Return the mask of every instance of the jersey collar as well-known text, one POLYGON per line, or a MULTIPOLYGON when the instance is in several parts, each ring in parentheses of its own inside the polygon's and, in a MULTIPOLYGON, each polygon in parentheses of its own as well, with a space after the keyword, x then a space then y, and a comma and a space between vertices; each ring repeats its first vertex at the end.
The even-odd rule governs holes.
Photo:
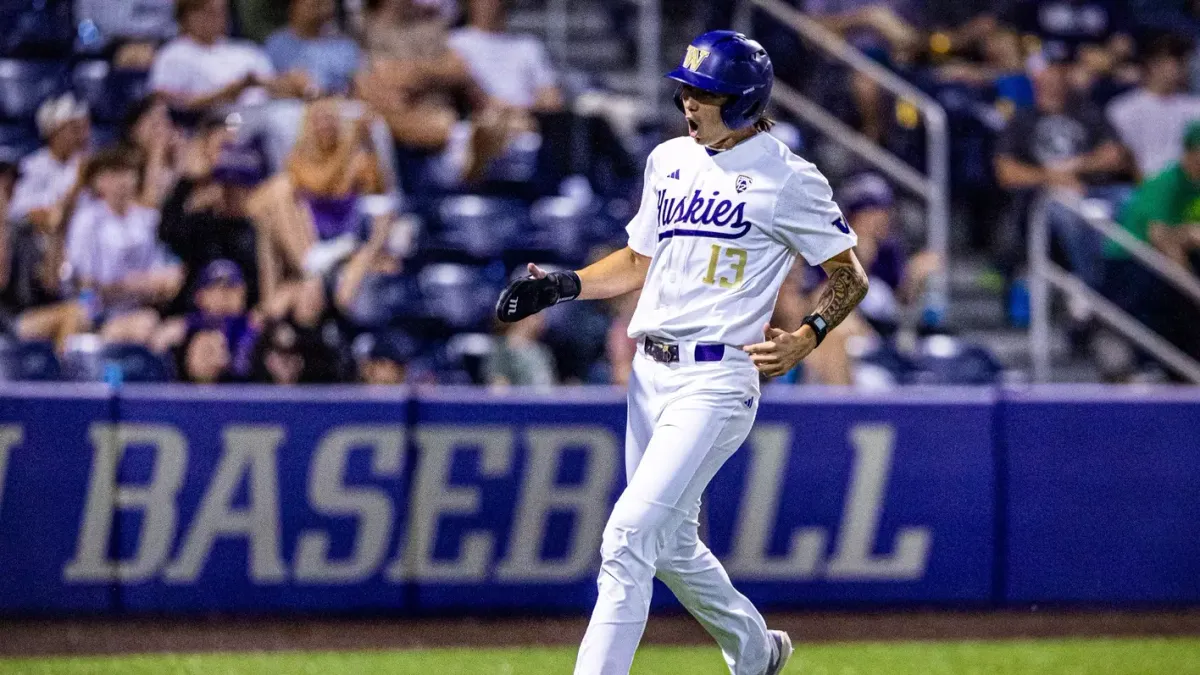
POLYGON ((706 146, 702 146, 705 152, 711 157, 726 155, 729 153, 736 153, 744 148, 756 145, 766 133, 761 131, 738 143, 738 144, 730 148, 722 150, 716 149, 706 146))

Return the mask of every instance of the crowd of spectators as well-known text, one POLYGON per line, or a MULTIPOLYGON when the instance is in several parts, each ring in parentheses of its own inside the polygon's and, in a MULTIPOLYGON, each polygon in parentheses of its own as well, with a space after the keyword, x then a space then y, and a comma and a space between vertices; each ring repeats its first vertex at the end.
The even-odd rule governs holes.
MULTIPOLYGON (((1192 226, 1200 222, 1188 152, 1200 115, 1200 3, 1179 0, 787 0, 792 5, 935 98, 948 111, 951 136, 952 235, 957 246, 985 259, 1004 283, 1010 322, 1021 327, 1028 319, 1024 282, 1027 226, 1037 199, 1047 194, 1078 207, 1069 209, 1052 203, 1048 211, 1055 257, 1073 274, 1190 355, 1200 355, 1193 302, 1129 259, 1128 251, 1083 224, 1078 210, 1110 217, 1138 239, 1195 273, 1197 240, 1192 226)), ((773 54, 786 54, 778 76, 814 97, 853 128, 921 170, 926 160, 919 112, 906 101, 890 96, 870 79, 824 59, 777 22, 761 14, 753 17, 755 32, 773 54)), ((1090 305, 1082 295, 1068 300, 1071 343, 1082 354, 1094 354, 1113 337, 1098 329, 1090 305)), ((919 251, 923 224, 918 215, 916 227, 901 228, 905 251, 919 251)), ((731 21, 730 7, 716 2, 707 4, 711 27, 731 21)), ((1134 375, 1138 360, 1128 359, 1102 373, 1116 380, 1134 375)), ((844 160, 834 173, 852 177, 862 168, 844 160)), ((835 153, 824 158, 827 170, 840 164, 835 153)), ((834 380, 845 379, 845 369, 838 366, 834 380)), ((815 145, 809 153, 820 158, 823 149, 815 145)))
MULTIPOLYGON (((634 347, 624 335, 637 295, 602 304, 572 304, 512 326, 495 326, 489 316, 496 291, 527 260, 577 267, 621 241, 622 223, 639 196, 640 148, 604 118, 573 112, 571 91, 539 38, 508 32, 507 0, 144 0, 133 4, 93 0, 0 0, 0 17, 15 27, 0 44, 0 329, 11 341, 50 342, 65 365, 107 345, 134 345, 165 365, 166 376, 191 382, 471 382, 496 386, 625 381, 634 347)), ((1032 202, 1046 189, 1115 217, 1133 235, 1190 269, 1200 242, 1200 96, 1200 3, 1136 0, 788 0, 875 60, 937 97, 951 114, 954 235, 992 263, 1017 295, 1023 273, 1023 236, 1032 202)), ((805 149, 829 172, 874 283, 859 313, 788 380, 852 383, 855 339, 888 340, 920 303, 924 281, 941 262, 922 249, 904 193, 864 167, 824 157, 815 137, 804 134, 805 149)), ((924 161, 920 115, 867 78, 823 61, 776 22, 757 15, 754 31, 772 53, 780 79, 805 90, 861 133, 921 169, 924 161)), ((1188 302, 1130 263, 1123 248, 1094 234, 1071 209, 1049 211, 1057 254, 1075 274, 1187 351, 1200 351, 1194 332, 1180 327, 1188 302)), ((823 280, 798 267, 780 297, 775 319, 788 326, 805 314, 823 280)), ((727 28, 731 2, 666 7, 727 28)), ((1096 335, 1086 301, 1071 302, 1071 317, 1083 344, 1096 335)))
POLYGON ((20 360, 20 345, 51 345, 62 371, 25 375, 89 379, 110 376, 114 359, 127 378, 201 383, 427 382, 549 385, 563 381, 605 381, 606 316, 592 317, 590 343, 581 349, 569 327, 532 320, 502 331, 493 325, 491 303, 521 255, 551 264, 583 264, 592 245, 610 245, 640 188, 638 163, 606 119, 573 114, 558 73, 539 39, 507 32, 506 0, 370 0, 344 3, 333 0, 146 0, 139 3, 1 0, 0 17, 15 30, 0 42, 0 323, 0 353, 20 360))

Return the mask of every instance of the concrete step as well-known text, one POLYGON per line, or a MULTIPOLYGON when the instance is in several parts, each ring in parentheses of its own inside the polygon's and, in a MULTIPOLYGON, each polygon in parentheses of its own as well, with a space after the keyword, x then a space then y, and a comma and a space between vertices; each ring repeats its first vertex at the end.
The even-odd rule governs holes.
POLYGON ((997 296, 988 296, 982 295, 965 297, 953 295, 947 307, 945 319, 947 325, 959 331, 966 331, 979 329, 986 330, 996 330, 1008 328, 1007 317, 1001 298, 997 296))

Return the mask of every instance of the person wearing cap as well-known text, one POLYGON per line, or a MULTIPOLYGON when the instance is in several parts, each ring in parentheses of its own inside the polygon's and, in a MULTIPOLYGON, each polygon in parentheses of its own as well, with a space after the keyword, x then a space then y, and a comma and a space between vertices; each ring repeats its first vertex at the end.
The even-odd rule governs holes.
MULTIPOLYGON (((852 338, 877 335, 889 338, 898 328, 902 308, 918 300, 928 277, 940 264, 938 256, 930 251, 920 251, 910 257, 903 242, 891 232, 895 198, 893 187, 883 176, 874 172, 863 172, 849 178, 837 190, 837 201, 858 239, 855 252, 871 281, 867 294, 836 335, 832 334, 805 362, 808 372, 805 377, 814 383, 846 385, 853 383, 853 363, 846 347, 852 338)), ((796 272, 793 283, 785 284, 776 307, 781 322, 788 323, 805 314, 827 277, 820 268, 807 268, 796 272)))
MULTIPOLYGON (((252 307, 259 303, 257 260, 255 229, 247 211, 248 197, 267 173, 261 158, 250 149, 232 149, 232 132, 227 130, 224 116, 211 116, 203 120, 195 136, 182 150, 181 175, 163 204, 159 236, 183 263, 187 274, 183 298, 190 298, 202 270, 213 260, 229 259, 246 275, 247 304, 252 307)), ((180 314, 189 308, 179 305, 172 308, 180 314)))
POLYGON ((52 340, 61 350, 69 336, 87 330, 89 323, 82 304, 69 300, 64 301, 57 295, 57 288, 48 293, 40 280, 43 275, 45 251, 38 251, 38 245, 28 232, 18 233, 15 226, 7 220, 6 216, 17 177, 17 165, 0 157, 0 334, 12 334, 23 340, 52 340))
MULTIPOLYGON (((1186 128, 1183 139, 1183 153, 1180 160, 1141 185, 1121 211, 1118 221, 1125 231, 1140 241, 1147 243, 1183 267, 1194 272, 1193 253, 1200 248, 1200 122, 1193 122, 1186 128)), ((1128 251, 1114 240, 1107 240, 1104 247, 1106 261, 1103 289, 1105 295, 1121 308, 1189 353, 1200 356, 1200 320, 1192 303, 1131 257, 1128 251)))
POLYGON ((408 370, 408 363, 414 355, 415 351, 412 341, 405 336, 397 334, 383 333, 381 334, 365 334, 356 340, 355 349, 357 360, 358 378, 361 383, 372 385, 399 385, 406 381, 408 370))
POLYGON ((939 266, 938 255, 930 251, 920 251, 910 258, 902 241, 891 233, 895 197, 892 187, 884 177, 874 172, 866 172, 851 178, 841 186, 838 202, 859 238, 855 250, 871 282, 871 288, 856 310, 881 334, 890 334, 897 326, 900 308, 918 299, 930 274, 939 266))
POLYGON ((244 277, 239 267, 230 260, 220 259, 208 263, 200 273, 191 300, 195 309, 185 316, 165 321, 155 337, 151 348, 158 353, 164 353, 186 342, 187 337, 199 331, 217 331, 223 335, 230 358, 226 367, 234 377, 247 378, 251 373, 253 354, 262 325, 260 317, 247 309, 247 291, 244 277))
POLYGON ((158 239, 159 211, 137 204, 138 167, 134 159, 116 148, 100 152, 87 163, 82 179, 92 198, 81 200, 68 225, 65 253, 71 279, 80 290, 94 294, 93 319, 102 326, 101 335, 108 341, 147 344, 160 323, 156 308, 172 300, 180 289, 183 279, 183 269, 158 239))
POLYGON ((61 222, 68 198, 77 184, 78 174, 90 141, 91 125, 87 106, 68 93, 45 101, 39 108, 36 115, 38 130, 46 145, 23 160, 20 165, 20 175, 9 207, 8 220, 15 223, 29 221, 43 231, 55 230, 61 222))

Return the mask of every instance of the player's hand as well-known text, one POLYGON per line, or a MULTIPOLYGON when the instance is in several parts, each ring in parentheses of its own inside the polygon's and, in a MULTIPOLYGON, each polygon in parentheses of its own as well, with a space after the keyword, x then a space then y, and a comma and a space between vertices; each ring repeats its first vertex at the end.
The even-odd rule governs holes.
POLYGON ((496 304, 496 316, 500 321, 509 323, 518 321, 556 304, 576 298, 580 292, 581 286, 578 275, 573 272, 560 272, 548 273, 534 264, 529 264, 527 268, 529 275, 513 281, 501 294, 496 304))
POLYGON ((751 355, 751 360, 759 371, 768 377, 776 377, 786 374, 794 368, 816 348, 816 339, 811 330, 802 330, 795 334, 773 327, 769 323, 764 326, 764 342, 746 346, 741 349, 751 355))

